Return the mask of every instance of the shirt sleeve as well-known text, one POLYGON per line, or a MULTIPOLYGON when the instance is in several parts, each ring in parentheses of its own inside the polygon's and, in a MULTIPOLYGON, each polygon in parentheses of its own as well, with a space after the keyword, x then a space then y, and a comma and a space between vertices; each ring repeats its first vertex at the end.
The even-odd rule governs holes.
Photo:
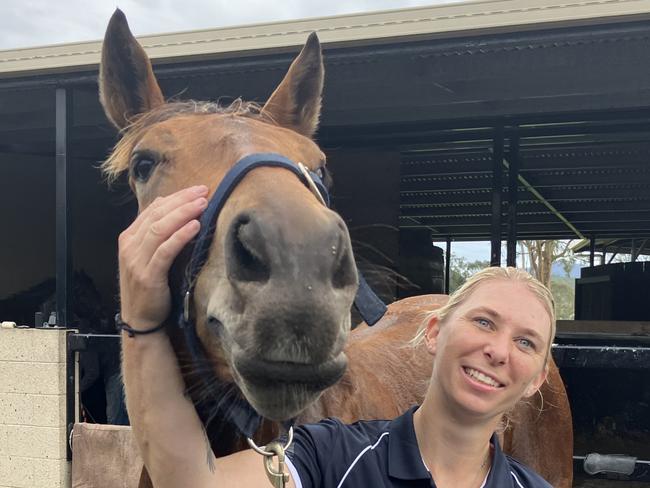
POLYGON ((321 488, 323 481, 323 474, 327 469, 332 458, 331 453, 335 449, 341 434, 342 423, 336 419, 326 419, 318 423, 297 427, 294 431, 294 439, 292 445, 286 450, 287 465, 297 488, 321 488))

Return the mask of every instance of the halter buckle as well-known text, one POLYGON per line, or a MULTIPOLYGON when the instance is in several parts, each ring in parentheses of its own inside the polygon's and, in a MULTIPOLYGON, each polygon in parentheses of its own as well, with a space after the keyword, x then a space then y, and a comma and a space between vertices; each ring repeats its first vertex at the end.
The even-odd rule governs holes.
POLYGON ((190 315, 190 301, 191 295, 190 291, 187 291, 184 296, 183 301, 183 317, 185 324, 189 323, 190 315))
POLYGON ((313 180, 309 170, 302 162, 298 162, 297 165, 305 179, 308 187, 311 191, 324 206, 328 206, 323 196, 313 180))

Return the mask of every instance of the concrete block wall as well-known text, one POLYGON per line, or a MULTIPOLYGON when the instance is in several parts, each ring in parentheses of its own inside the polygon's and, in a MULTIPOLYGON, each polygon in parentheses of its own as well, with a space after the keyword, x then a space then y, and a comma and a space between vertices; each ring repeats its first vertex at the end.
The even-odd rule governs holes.
POLYGON ((70 486, 70 468, 66 455, 66 330, 25 329, 0 329, 0 488, 62 488, 70 486))

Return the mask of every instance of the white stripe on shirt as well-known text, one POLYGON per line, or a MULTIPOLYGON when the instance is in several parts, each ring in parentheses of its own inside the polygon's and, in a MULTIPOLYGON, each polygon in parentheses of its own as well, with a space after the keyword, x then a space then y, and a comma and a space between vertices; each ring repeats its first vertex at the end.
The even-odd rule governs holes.
POLYGON ((302 488, 302 484, 298 472, 288 456, 286 456, 285 459, 285 463, 295 484, 295 488, 302 488))
POLYGON ((524 487, 516 475, 513 471, 511 471, 511 475, 512 475, 515 481, 520 488, 524 488, 524 487))
POLYGON ((365 453, 370 450, 374 450, 381 441, 385 436, 389 435, 389 432, 383 432, 375 444, 371 446, 368 446, 360 452, 351 465, 350 465, 337 486, 337 488, 341 488, 345 480, 349 474, 356 464, 365 453))

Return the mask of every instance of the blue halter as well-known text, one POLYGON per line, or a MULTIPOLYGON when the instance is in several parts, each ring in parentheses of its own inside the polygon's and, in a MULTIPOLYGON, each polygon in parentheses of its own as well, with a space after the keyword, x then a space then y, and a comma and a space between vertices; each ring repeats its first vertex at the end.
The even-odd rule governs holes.
MULTIPOLYGON (((319 176, 300 163, 296 164, 284 156, 273 153, 255 153, 242 158, 232 167, 218 186, 200 220, 201 228, 196 238, 189 263, 187 267, 182 288, 183 306, 178 321, 179 328, 183 330, 187 347, 195 367, 199 368, 200 380, 211 395, 197 410, 205 426, 216 409, 222 417, 235 425, 243 435, 251 438, 259 427, 261 420, 260 416, 243 397, 227 398, 226 390, 213 375, 204 351, 197 336, 195 325, 190 316, 190 303, 197 276, 206 262, 213 239, 218 217, 230 194, 249 171, 259 167, 280 167, 291 171, 329 207, 330 200, 328 192, 319 176)), ((385 313, 386 305, 376 296, 359 272, 359 286, 354 302, 355 307, 368 325, 374 325, 385 313)))

